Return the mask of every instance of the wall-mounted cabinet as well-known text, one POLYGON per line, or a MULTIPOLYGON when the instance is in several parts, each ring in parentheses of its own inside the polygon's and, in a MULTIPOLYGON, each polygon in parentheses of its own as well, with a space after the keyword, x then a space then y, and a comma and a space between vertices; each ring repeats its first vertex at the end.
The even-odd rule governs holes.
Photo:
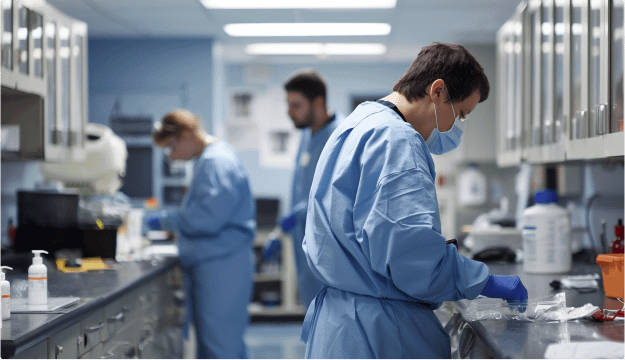
POLYGON ((34 159, 49 161, 78 161, 85 159, 85 148, 84 129, 87 119, 87 27, 85 23, 69 17, 42 1, 2 0, 2 44, 1 48, 2 84, 2 158, 11 160, 34 159))
POLYGON ((623 129, 623 0, 531 0, 520 4, 513 15, 498 32, 498 66, 500 86, 503 90, 498 100, 498 165, 503 166, 517 165, 524 161, 531 163, 554 163, 572 160, 598 159, 625 155, 623 129))

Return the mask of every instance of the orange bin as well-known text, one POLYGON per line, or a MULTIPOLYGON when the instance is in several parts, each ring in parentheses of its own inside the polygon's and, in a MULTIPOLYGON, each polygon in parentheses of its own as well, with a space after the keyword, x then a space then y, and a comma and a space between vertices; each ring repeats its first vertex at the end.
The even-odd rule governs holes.
POLYGON ((603 254, 598 256, 596 260, 602 270, 604 291, 605 291, 606 296, 616 298, 624 298, 624 285, 625 281, 624 272, 624 254, 620 253, 613 253, 611 254, 603 254))

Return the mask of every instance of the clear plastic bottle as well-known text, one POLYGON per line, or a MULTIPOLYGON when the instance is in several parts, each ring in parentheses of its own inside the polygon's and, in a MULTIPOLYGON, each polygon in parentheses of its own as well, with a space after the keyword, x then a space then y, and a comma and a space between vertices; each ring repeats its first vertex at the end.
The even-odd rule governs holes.
POLYGON ((35 255, 33 258, 33 263, 28 270, 28 301, 29 305, 47 305, 47 268, 43 263, 41 256, 42 253, 48 254, 48 252, 43 250, 31 250, 35 255))
POLYGON ((571 227, 570 222, 570 216, 567 210, 557 204, 558 199, 556 191, 548 189, 535 193, 535 205, 527 208, 523 213, 523 226, 522 233, 524 257, 524 264, 523 268, 525 273, 540 274, 563 273, 570 271, 572 266, 572 256, 570 238, 571 227))

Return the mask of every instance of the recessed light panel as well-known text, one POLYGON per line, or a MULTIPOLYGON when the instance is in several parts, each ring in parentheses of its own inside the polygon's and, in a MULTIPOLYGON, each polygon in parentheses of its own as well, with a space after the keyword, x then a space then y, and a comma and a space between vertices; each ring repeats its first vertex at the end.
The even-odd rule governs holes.
POLYGON ((279 36, 283 37, 290 36, 379 36, 388 35, 391 30, 391 25, 384 23, 243 23, 241 24, 228 24, 224 26, 224 31, 229 35, 235 37, 272 37, 279 36))
POLYGON ((245 47, 245 53, 252 55, 314 55, 318 56, 325 55, 381 55, 386 52, 386 48, 383 44, 375 43, 329 43, 325 44, 321 43, 254 43, 245 47))
POLYGON ((396 0, 200 0, 203 6, 209 9, 373 9, 394 8, 396 5, 396 0))

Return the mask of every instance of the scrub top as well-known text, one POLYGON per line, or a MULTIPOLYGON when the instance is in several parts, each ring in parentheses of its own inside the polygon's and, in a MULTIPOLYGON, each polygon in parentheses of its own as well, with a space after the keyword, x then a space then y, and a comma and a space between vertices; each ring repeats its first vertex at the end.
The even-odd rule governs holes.
POLYGON ((303 248, 313 274, 326 285, 308 309, 302 333, 302 340, 307 342, 306 356, 310 358, 363 358, 386 357, 401 358, 450 357, 449 338, 433 311, 441 302, 477 297, 487 282, 489 271, 486 265, 460 255, 452 244, 446 245, 441 229, 439 209, 436 195, 434 162, 422 136, 395 111, 381 103, 367 102, 362 104, 336 128, 321 154, 311 189, 303 248))
POLYGON ((323 127, 313 134, 310 128, 302 130, 301 138, 296 160, 291 197, 291 212, 295 213, 296 221, 290 232, 293 240, 299 292, 302 305, 307 307, 324 285, 310 271, 301 245, 304 238, 307 208, 309 195, 316 166, 325 143, 342 119, 342 116, 335 113, 323 127))
POLYGON ((159 221, 163 228, 177 231, 178 237, 178 244, 180 259, 183 266, 189 266, 204 260, 219 258, 231 254, 244 247, 249 247, 255 236, 256 223, 254 206, 246 170, 233 149, 224 141, 218 141, 206 147, 194 164, 192 180, 179 208, 160 212, 159 221))

